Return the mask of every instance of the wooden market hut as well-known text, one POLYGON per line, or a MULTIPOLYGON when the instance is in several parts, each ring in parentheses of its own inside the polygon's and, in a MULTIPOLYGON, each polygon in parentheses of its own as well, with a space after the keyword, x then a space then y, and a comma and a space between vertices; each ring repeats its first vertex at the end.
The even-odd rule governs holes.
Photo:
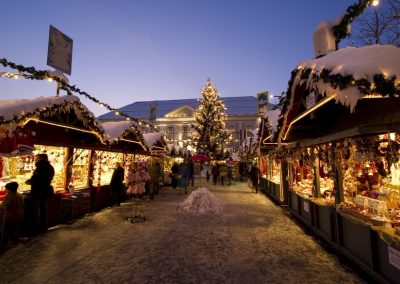
MULTIPOLYGON (((70 196, 67 191, 71 180, 70 166, 74 148, 88 148, 105 143, 103 135, 104 131, 100 124, 95 119, 94 115, 74 96, 56 96, 54 97, 41 97, 34 99, 12 100, 2 101, 0 108, 0 158, 2 166, 0 172, 0 186, 11 180, 19 182, 19 189, 24 192, 26 208, 28 213, 30 204, 29 186, 25 185, 25 180, 29 179, 34 169, 33 153, 47 153, 56 173, 52 183, 55 190, 54 196, 48 200, 48 222, 50 226, 61 222, 63 214, 74 215, 80 208, 87 213, 89 209, 90 193, 82 195, 81 203, 75 202, 74 207, 75 212, 72 212, 72 205, 66 201, 70 196)), ((90 172, 86 172, 81 175, 84 180, 89 180, 90 172)), ((26 220, 27 228, 32 222, 27 215, 26 220)))
MULTIPOLYGON (((309 198, 289 189, 288 195, 289 199, 288 203, 291 213, 314 231, 318 235, 330 243, 380 282, 385 283, 399 283, 400 267, 393 262, 392 255, 400 255, 400 239, 392 229, 374 225, 337 209, 343 198, 343 180, 340 156, 336 155, 335 147, 346 144, 348 139, 354 139, 393 132, 400 133, 400 49, 393 46, 372 45, 359 48, 347 47, 319 58, 302 62, 292 73, 278 126, 276 137, 278 143, 287 143, 280 148, 285 152, 300 150, 309 159, 313 160, 315 173, 312 194, 309 198), (319 152, 322 146, 334 156, 331 166, 334 172, 334 187, 336 206, 318 202, 321 196, 318 161, 321 156, 319 152)), ((289 176, 294 176, 289 171, 289 176)))

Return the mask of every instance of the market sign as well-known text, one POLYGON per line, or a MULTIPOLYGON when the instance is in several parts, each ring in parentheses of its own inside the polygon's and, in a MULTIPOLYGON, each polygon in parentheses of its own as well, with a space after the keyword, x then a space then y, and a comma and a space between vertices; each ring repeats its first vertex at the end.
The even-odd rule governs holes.
POLYGON ((258 93, 257 95, 258 113, 260 114, 264 114, 267 109, 268 111, 268 106, 269 102, 268 97, 268 91, 264 91, 266 92, 258 93))
POLYGON ((71 75, 72 63, 72 56, 73 40, 54 27, 50 25, 49 38, 48 48, 47 65, 48 65, 69 75, 71 75))

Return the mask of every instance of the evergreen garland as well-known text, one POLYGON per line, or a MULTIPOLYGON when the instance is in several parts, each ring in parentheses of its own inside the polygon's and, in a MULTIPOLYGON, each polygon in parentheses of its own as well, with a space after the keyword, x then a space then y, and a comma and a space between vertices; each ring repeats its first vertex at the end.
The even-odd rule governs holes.
POLYGON ((364 78, 356 80, 353 75, 331 74, 333 70, 325 68, 318 73, 314 72, 311 68, 297 68, 292 71, 290 79, 288 83, 288 89, 284 98, 279 103, 276 107, 282 107, 281 115, 278 121, 277 132, 279 134, 282 130, 284 117, 290 105, 294 80, 299 73, 301 72, 299 76, 303 80, 311 80, 314 84, 321 80, 326 84, 330 84, 333 88, 341 90, 351 87, 356 87, 362 95, 379 94, 384 97, 400 97, 400 84, 396 84, 396 76, 387 77, 382 74, 375 74, 373 77, 373 84, 368 80, 364 78))
POLYGON ((334 34, 337 46, 338 46, 339 42, 343 39, 349 35, 349 31, 348 27, 355 19, 357 17, 367 8, 372 1, 373 0, 359 0, 359 2, 348 7, 342 19, 339 24, 333 27, 333 34, 334 34))
MULTIPOLYGON (((61 89, 66 91, 68 95, 72 95, 72 93, 77 93, 98 104, 113 112, 117 115, 123 116, 128 120, 132 120, 138 123, 139 120, 128 115, 128 114, 124 113, 117 109, 110 106, 109 104, 102 102, 96 98, 76 87, 76 85, 70 85, 58 77, 51 75, 48 71, 37 70, 33 67, 26 67, 22 65, 18 65, 12 62, 10 62, 4 58, 0 59, 0 64, 4 66, 4 67, 8 67, 19 71, 21 73, 17 76, 21 76, 26 79, 35 80, 44 80, 51 79, 58 83, 60 88, 61 89)), ((142 122, 143 124, 148 125, 154 130, 156 130, 152 124, 146 122, 142 122)))

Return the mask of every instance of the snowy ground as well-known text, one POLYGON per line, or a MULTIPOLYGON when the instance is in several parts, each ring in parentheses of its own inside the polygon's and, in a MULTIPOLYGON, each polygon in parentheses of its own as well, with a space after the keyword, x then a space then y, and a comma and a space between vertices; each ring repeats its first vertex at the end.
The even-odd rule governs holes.
POLYGON ((224 203, 223 213, 218 215, 196 215, 178 211, 177 206, 189 196, 167 188, 162 189, 153 201, 139 201, 138 213, 146 216, 146 222, 134 224, 125 221, 125 216, 133 214, 132 202, 123 203, 121 207, 109 208, 85 217, 72 224, 59 226, 42 235, 30 240, 25 244, 19 244, 0 255, 0 283, 367 283, 349 267, 341 262, 337 256, 328 252, 311 236, 306 234, 287 214, 283 209, 271 203, 264 195, 252 193, 245 184, 226 187, 213 187, 208 184, 207 186, 214 195, 224 203))

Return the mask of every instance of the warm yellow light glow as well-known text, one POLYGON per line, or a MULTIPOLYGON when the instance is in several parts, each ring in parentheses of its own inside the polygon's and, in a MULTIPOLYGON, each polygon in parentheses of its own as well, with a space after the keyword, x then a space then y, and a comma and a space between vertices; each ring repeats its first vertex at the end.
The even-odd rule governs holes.
POLYGON ((371 2, 372 6, 378 6, 379 4, 379 0, 374 0, 371 2))
POLYGON ((322 106, 336 97, 336 94, 333 95, 328 97, 326 97, 320 101, 312 107, 297 117, 290 123, 288 128, 283 138, 283 140, 286 140, 286 138, 289 132, 292 125, 298 121, 303 118, 310 113, 322 106))
POLYGON ((49 82, 52 82, 54 80, 51 78, 47 78, 48 83, 49 82))
POLYGON ((120 112, 118 111, 115 112, 116 115, 120 115, 120 112))
POLYGON ((91 130, 83 129, 85 128, 76 127, 68 125, 57 123, 50 121, 44 120, 37 117, 31 117, 22 124, 25 125, 30 121, 33 121, 41 123, 59 127, 70 129, 82 132, 93 134, 97 136, 100 140, 102 144, 105 144, 103 140, 103 137, 98 132, 91 130))
POLYGON ((145 150, 146 150, 146 148, 141 142, 128 139, 120 138, 119 140, 133 143, 138 144, 145 150))

